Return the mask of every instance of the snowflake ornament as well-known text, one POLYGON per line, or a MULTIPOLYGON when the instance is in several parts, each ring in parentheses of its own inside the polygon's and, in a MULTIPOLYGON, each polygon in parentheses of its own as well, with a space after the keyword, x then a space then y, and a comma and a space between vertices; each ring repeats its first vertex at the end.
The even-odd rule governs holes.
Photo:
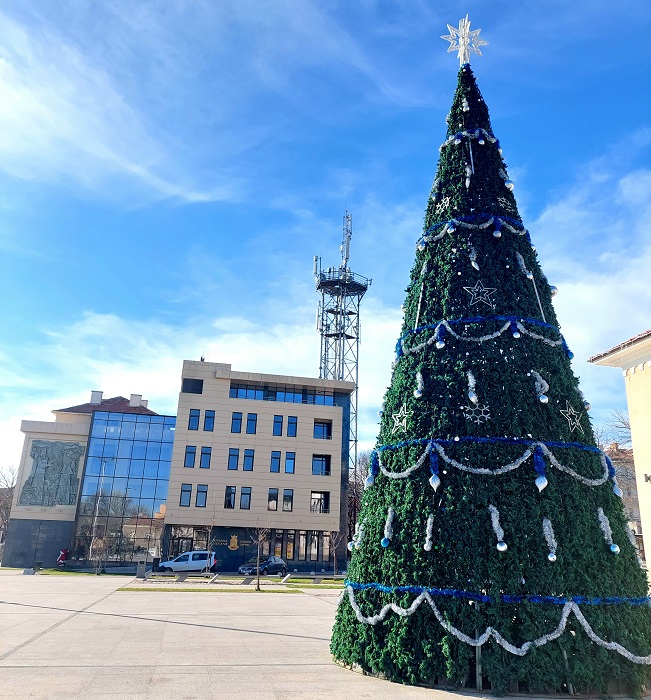
POLYGON ((463 413, 467 420, 469 420, 473 423, 480 425, 490 419, 490 411, 488 405, 473 405, 464 407, 463 413))
POLYGON ((489 44, 478 37, 482 29, 470 30, 470 21, 467 14, 465 18, 460 20, 458 29, 448 24, 450 35, 441 35, 441 38, 451 42, 447 52, 457 51, 461 66, 470 62, 470 51, 481 56, 482 54, 480 47, 489 44))
POLYGON ((450 197, 446 196, 439 202, 435 208, 435 213, 440 214, 448 208, 450 204, 450 197))
POLYGON ((498 197, 497 201, 503 208, 509 211, 513 211, 513 207, 511 201, 508 199, 504 197, 498 197))

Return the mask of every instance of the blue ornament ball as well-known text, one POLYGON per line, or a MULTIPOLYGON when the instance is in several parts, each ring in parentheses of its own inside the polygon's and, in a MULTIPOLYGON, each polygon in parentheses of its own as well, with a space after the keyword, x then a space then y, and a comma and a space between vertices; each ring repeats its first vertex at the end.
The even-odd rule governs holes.
POLYGON ((382 547, 387 548, 388 548, 390 544, 390 540, 386 537, 382 539, 381 542, 382 547))

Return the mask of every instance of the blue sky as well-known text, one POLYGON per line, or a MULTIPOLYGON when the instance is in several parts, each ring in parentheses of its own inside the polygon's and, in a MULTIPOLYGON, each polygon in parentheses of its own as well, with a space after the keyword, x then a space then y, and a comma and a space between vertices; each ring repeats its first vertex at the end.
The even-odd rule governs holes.
POLYGON ((232 363, 233 369, 317 376, 319 364, 311 258, 319 253, 325 266, 338 263, 344 208, 353 213, 352 269, 374 279, 363 304, 360 370, 360 437, 364 446, 372 445, 401 317, 400 309, 456 81, 458 62, 439 36, 466 14, 490 44, 471 61, 506 159, 520 209, 550 282, 560 287, 555 304, 596 422, 603 422, 613 408, 626 406, 620 370, 588 366, 586 358, 651 327, 649 272, 651 265, 651 95, 651 5, 637 1, 565 0, 478 1, 364 0, 343 1, 275 0, 61 2, 9 0, 0 8, 0 466, 18 465, 22 440, 20 419, 49 419, 49 410, 86 401, 93 388, 110 395, 142 393, 155 411, 174 413, 183 358, 232 363))

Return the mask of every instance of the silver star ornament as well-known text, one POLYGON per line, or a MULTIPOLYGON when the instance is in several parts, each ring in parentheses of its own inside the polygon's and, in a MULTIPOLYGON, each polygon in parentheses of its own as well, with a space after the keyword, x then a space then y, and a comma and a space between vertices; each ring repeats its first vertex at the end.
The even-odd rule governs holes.
POLYGON ((578 429, 581 433, 585 432, 580 424, 580 420, 584 412, 578 412, 571 406, 570 402, 566 400, 566 409, 560 411, 568 421, 568 425, 571 433, 578 429))
POLYGON ((441 35, 441 38, 451 42, 447 52, 457 51, 461 66, 470 62, 470 51, 481 56, 482 54, 480 47, 489 44, 478 37, 482 29, 470 30, 470 21, 467 14, 465 18, 460 20, 458 29, 448 24, 450 35, 441 35))
POLYGON ((494 307, 494 302, 491 296, 496 292, 496 288, 486 288, 480 280, 472 287, 464 287, 464 290, 471 294, 470 305, 473 305, 482 302, 492 308, 494 307))
POLYGON ((398 412, 392 414, 392 418, 394 422, 391 433, 393 433, 400 429, 406 432, 406 425, 408 418, 412 415, 413 411, 407 411, 406 405, 404 403, 398 412))

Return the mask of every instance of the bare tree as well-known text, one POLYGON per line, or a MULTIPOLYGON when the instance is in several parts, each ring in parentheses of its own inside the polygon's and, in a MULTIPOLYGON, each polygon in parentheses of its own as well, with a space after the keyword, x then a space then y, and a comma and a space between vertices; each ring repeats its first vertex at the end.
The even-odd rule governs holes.
POLYGON ((365 481, 368 474, 371 458, 372 450, 367 450, 359 453, 357 461, 357 469, 349 473, 348 496, 348 515, 347 522, 348 538, 352 540, 352 537, 360 510, 365 481))
POLYGON ((331 549, 333 553, 334 566, 333 568, 335 578, 337 575, 337 550, 339 545, 342 541, 344 537, 344 533, 337 531, 329 531, 329 536, 331 545, 331 549))
POLYGON ((620 409, 616 409, 611 412, 611 416, 606 426, 612 438, 612 441, 625 448, 631 447, 631 434, 630 419, 628 413, 620 409))
POLYGON ((207 519, 207 523, 205 527, 206 550, 208 551, 208 556, 206 562, 205 572, 207 573, 211 568, 211 564, 213 547, 217 539, 216 526, 218 522, 221 518, 221 514, 217 516, 217 496, 213 491, 212 498, 212 505, 209 517, 207 519))
POLYGON ((13 467, 7 467, 0 469, 0 545, 4 542, 5 535, 10 515, 17 477, 17 469, 13 467))
POLYGON ((270 528, 257 525, 255 528, 250 528, 250 534, 252 542, 256 545, 257 550, 256 561, 257 566, 256 587, 256 591, 260 591, 260 565, 262 544, 268 540, 270 532, 270 528))

